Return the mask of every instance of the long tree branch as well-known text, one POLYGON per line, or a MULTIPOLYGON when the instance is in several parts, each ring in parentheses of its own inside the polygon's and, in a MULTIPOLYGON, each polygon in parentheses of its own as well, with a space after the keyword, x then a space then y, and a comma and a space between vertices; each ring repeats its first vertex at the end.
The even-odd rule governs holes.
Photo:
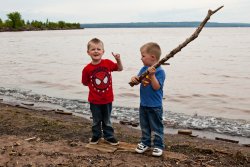
MULTIPOLYGON (((169 59, 173 57, 174 57, 175 54, 181 51, 182 47, 183 48, 192 41, 197 38, 200 33, 205 25, 212 15, 225 6, 222 6, 213 11, 212 10, 208 10, 207 16, 205 18, 200 24, 199 26, 192 35, 188 38, 181 44, 179 45, 163 58, 157 63, 153 65, 156 68, 163 64, 169 59)), ((148 70, 147 70, 139 76, 139 82, 141 82, 143 78, 144 78, 149 74, 148 70)), ((136 85, 132 82, 129 82, 130 86, 134 87, 132 86, 136 85)))

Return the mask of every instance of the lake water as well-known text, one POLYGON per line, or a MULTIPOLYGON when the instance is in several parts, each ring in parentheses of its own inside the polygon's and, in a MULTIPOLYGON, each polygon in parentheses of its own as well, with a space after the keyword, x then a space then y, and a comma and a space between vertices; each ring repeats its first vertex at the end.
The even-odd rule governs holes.
MULTIPOLYGON (((91 61, 86 52, 86 46, 88 41, 93 37, 97 37, 103 40, 105 48, 105 55, 102 57, 114 60, 110 52, 120 53, 124 67, 124 72, 113 72, 113 84, 115 97, 114 106, 114 115, 128 115, 139 107, 139 86, 131 87, 128 84, 131 77, 137 74, 142 65, 139 50, 140 46, 147 42, 153 41, 159 43, 162 49, 163 57, 180 44, 194 32, 196 28, 159 28, 123 29, 93 29, 58 31, 6 32, 0 33, 0 95, 4 97, 13 97, 17 99, 25 99, 30 101, 43 100, 47 102, 57 101, 64 101, 67 109, 77 110, 82 111, 81 104, 87 105, 88 88, 81 85, 81 72, 83 67, 91 61), (67 103, 74 104, 67 108, 67 103)), ((184 124, 191 128, 194 123, 198 127, 202 127, 211 128, 212 123, 214 127, 218 126, 225 127, 225 124, 231 121, 229 129, 237 127, 237 135, 242 128, 246 131, 240 135, 250 137, 250 40, 250 28, 205 28, 198 37, 181 51, 168 61, 171 66, 163 66, 166 72, 167 77, 164 87, 164 110, 170 115, 165 115, 165 119, 172 118, 168 121, 179 121, 179 125, 184 124), (204 120, 211 120, 203 126, 204 120), (224 119, 226 123, 219 125, 224 119), (183 118, 179 120, 175 117, 183 118), (234 124, 236 120, 237 125, 234 124), (196 118, 198 118, 198 124, 196 118)))

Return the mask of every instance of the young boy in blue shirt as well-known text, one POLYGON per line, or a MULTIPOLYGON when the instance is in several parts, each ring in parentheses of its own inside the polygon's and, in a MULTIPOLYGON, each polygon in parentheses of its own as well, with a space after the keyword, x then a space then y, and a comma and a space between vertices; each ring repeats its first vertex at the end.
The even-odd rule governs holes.
POLYGON ((140 75, 148 69, 149 74, 141 81, 140 90, 140 106, 139 111, 140 125, 142 133, 141 142, 137 145, 136 152, 139 153, 143 153, 151 147, 151 134, 154 136, 153 143, 154 148, 152 154, 154 156, 161 156, 163 152, 164 146, 164 128, 162 120, 163 112, 162 104, 163 92, 163 87, 165 78, 165 74, 164 70, 160 67, 156 69, 152 66, 158 62, 160 58, 161 52, 160 46, 156 43, 150 42, 145 44, 140 48, 141 54, 141 59, 143 63, 144 67, 142 67, 138 75, 131 78, 131 82, 135 84, 139 84, 138 80, 140 75))

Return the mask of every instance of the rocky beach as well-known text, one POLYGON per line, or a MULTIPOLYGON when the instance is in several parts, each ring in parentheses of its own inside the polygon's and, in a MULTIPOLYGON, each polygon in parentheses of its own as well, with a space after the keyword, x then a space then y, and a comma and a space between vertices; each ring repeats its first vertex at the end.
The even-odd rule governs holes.
POLYGON ((239 166, 246 167, 250 165, 250 150, 249 145, 245 145, 223 141, 213 140, 186 135, 174 134, 165 134, 165 148, 163 157, 153 157, 150 150, 142 155, 134 152, 134 148, 139 140, 140 136, 140 131, 129 126, 118 124, 114 124, 115 132, 117 137, 120 141, 120 146, 110 146, 104 142, 100 142, 98 145, 92 146, 88 144, 89 139, 91 136, 91 121, 84 118, 69 114, 62 114, 61 112, 45 110, 35 110, 20 106, 13 106, 1 103, 0 108, 0 167, 9 166, 61 166, 170 166, 202 166, 206 167, 219 166, 239 166))

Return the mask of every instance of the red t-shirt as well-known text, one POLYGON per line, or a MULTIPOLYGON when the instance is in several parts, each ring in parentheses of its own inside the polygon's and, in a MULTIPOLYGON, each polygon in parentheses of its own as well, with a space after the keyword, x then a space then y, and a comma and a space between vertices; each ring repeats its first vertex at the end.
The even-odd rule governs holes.
POLYGON ((102 59, 100 63, 96 65, 91 64, 91 63, 86 66, 82 71, 82 83, 87 86, 89 87, 89 93, 88 100, 90 103, 97 104, 105 104, 110 103, 113 101, 114 97, 113 95, 112 80, 111 72, 119 70, 118 69, 118 65, 110 60, 106 59, 102 59))

